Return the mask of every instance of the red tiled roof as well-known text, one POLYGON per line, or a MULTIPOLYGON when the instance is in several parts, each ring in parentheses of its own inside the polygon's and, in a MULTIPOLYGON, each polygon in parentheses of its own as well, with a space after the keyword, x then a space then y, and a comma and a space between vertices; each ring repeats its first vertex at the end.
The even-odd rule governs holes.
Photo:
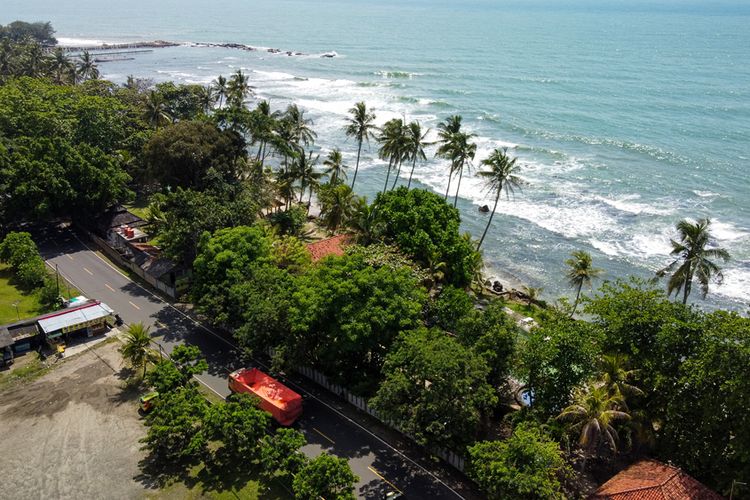
POLYGON ((594 494, 590 496, 588 500, 718 500, 722 497, 679 469, 675 467, 653 460, 643 460, 630 466, 613 477, 601 486, 594 494))
POLYGON ((312 261, 316 262, 330 255, 340 256, 344 255, 344 247, 349 243, 350 235, 339 235, 331 238, 308 244, 307 247, 311 255, 312 261))

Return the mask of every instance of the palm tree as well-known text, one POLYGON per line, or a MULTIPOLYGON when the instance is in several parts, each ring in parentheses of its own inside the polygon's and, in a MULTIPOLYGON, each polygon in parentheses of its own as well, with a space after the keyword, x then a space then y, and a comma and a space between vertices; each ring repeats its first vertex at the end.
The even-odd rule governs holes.
POLYGON ((532 303, 536 302, 543 291, 543 288, 540 287, 524 286, 523 291, 526 296, 527 304, 530 307, 532 303))
POLYGON ((331 185, 335 185, 344 181, 347 177, 346 170, 347 167, 343 164, 343 157, 340 149, 336 148, 329 152, 328 156, 323 163, 327 168, 324 173, 329 176, 329 181, 331 185))
POLYGON ((369 143, 369 139, 375 139, 375 132, 377 128, 374 123, 376 117, 374 113, 368 111, 364 102, 358 102, 348 111, 352 116, 347 119, 347 124, 345 128, 345 132, 348 137, 352 137, 356 139, 358 143, 358 149, 354 175, 351 186, 353 190, 355 184, 360 160, 362 145, 365 140, 369 143))
POLYGON ((300 196, 299 203, 302 203, 305 191, 309 189, 308 212, 313 192, 319 184, 319 180, 323 174, 315 170, 315 166, 320 156, 313 157, 313 153, 311 152, 307 156, 303 154, 299 155, 298 159, 294 166, 293 171, 300 183, 300 196))
POLYGON ((382 233, 382 226, 376 221, 375 216, 376 209, 374 204, 368 204, 365 197, 355 197, 352 216, 348 219, 347 224, 355 233, 357 242, 363 245, 368 245, 378 239, 382 233))
POLYGON ((227 101, 230 105, 238 107, 242 106, 246 98, 251 92, 249 84, 249 79, 239 68, 232 76, 227 84, 227 88, 226 93, 227 97, 227 101))
POLYGON ((623 399, 622 404, 623 408, 628 409, 625 399, 629 396, 637 396, 645 394, 642 390, 630 383, 636 372, 627 368, 629 360, 627 355, 616 353, 617 354, 603 355, 599 361, 599 369, 601 380, 604 385, 607 389, 610 395, 615 395, 619 394, 623 399))
POLYGON ((154 128, 158 128, 162 125, 170 123, 173 118, 165 100, 161 94, 153 90, 151 90, 148 95, 145 105, 144 119, 154 128))
POLYGON ((261 100, 257 105, 255 110, 251 114, 251 132, 254 144, 258 144, 258 151, 256 157, 256 161, 262 165, 266 157, 266 148, 269 142, 271 142, 276 122, 281 113, 277 112, 271 112, 270 102, 266 100, 261 100))
POLYGON ((320 200, 321 204, 321 218, 328 230, 334 232, 351 218, 355 210, 355 196, 351 188, 347 184, 332 184, 321 190, 320 200))
POLYGON ((50 68, 52 72, 55 83, 59 84, 63 84, 69 79, 71 68, 75 68, 70 59, 65 53, 62 48, 58 47, 55 50, 50 61, 50 68))
POLYGON ((603 273, 603 269, 594 268, 592 264, 592 257, 588 252, 581 250, 577 250, 571 253, 571 258, 565 261, 569 268, 566 274, 569 284, 573 287, 577 289, 576 297, 570 317, 572 318, 575 313, 579 301, 582 288, 584 284, 590 287, 593 279, 603 273))
POLYGON ((424 141, 429 132, 429 129, 423 133, 420 123, 417 121, 411 121, 407 128, 407 136, 406 149, 407 159, 412 160, 412 165, 407 186, 408 190, 410 187, 417 160, 426 160, 424 148, 428 143, 424 141))
POLYGON ((461 115, 454 115, 447 118, 438 125, 438 142, 440 145, 436 151, 435 156, 451 160, 448 183, 446 191, 445 198, 447 200, 453 173, 454 173, 453 154, 452 144, 454 135, 460 132, 462 119, 461 115))
POLYGON ((622 395, 610 395, 605 386, 589 386, 575 391, 572 404, 564 409, 558 416, 559 420, 569 422, 569 430, 579 433, 579 445, 587 451, 594 451, 603 442, 607 444, 613 452, 617 451, 618 433, 612 424, 618 421, 623 421, 631 419, 630 414, 622 410, 622 395))
POLYGON ((452 156, 452 163, 455 171, 458 171, 459 175, 457 188, 453 206, 456 207, 459 194, 463 171, 465 166, 471 166, 471 162, 474 158, 476 153, 477 147, 476 143, 469 141, 476 135, 460 132, 453 135, 453 140, 451 144, 452 156))
POLYGON ((294 139, 298 146, 313 144, 318 135, 311 129, 312 120, 306 119, 304 117, 304 111, 299 108, 296 104, 290 104, 285 111, 283 120, 288 123, 294 139))
POLYGON ((198 94, 199 100, 205 114, 209 114, 215 105, 217 100, 217 96, 215 91, 213 87, 209 85, 202 86, 198 94))
POLYGON ((405 138, 403 122, 401 119, 392 119, 385 123, 378 138, 380 144, 379 157, 384 160, 388 159, 388 168, 383 193, 386 192, 391 171, 397 164, 400 165, 405 153, 405 138))
POLYGON ((721 269, 712 259, 720 259, 726 262, 730 259, 730 254, 723 248, 706 248, 711 239, 710 226, 711 222, 708 218, 703 218, 694 223, 684 219, 678 222, 676 226, 680 237, 680 241, 671 240, 672 250, 670 254, 677 257, 674 261, 656 273, 658 277, 662 277, 677 268, 668 281, 667 286, 668 296, 674 292, 676 297, 682 290, 683 296, 682 304, 685 304, 691 291, 693 279, 696 278, 701 287, 702 298, 706 298, 709 288, 709 283, 713 281, 720 285, 723 280, 723 274, 721 269))
POLYGON ((143 367, 143 376, 145 376, 147 364, 152 358, 152 352, 149 347, 150 346, 151 338, 149 333, 150 327, 146 327, 141 323, 134 323, 128 327, 128 330, 125 336, 125 343, 120 349, 121 354, 127 359, 134 368, 138 368, 143 367))
POLYGON ((32 42, 25 47, 23 51, 23 68, 25 76, 38 77, 47 76, 47 58, 44 50, 40 44, 36 42, 32 42))
POLYGON ((219 75, 212 85, 216 93, 216 95, 219 101, 219 107, 221 110, 224 100, 227 96, 228 89, 227 86, 227 82, 226 78, 221 75, 219 75))
POLYGON ((92 56, 88 51, 84 51, 80 56, 80 60, 78 64, 78 73, 83 80, 98 79, 100 75, 97 67, 92 56))
POLYGON ((517 158, 510 158, 507 154, 507 148, 497 148, 492 152, 488 158, 482 161, 482 165, 489 167, 489 171, 481 171, 477 173, 483 180, 489 191, 494 192, 495 194, 494 206, 487 224, 480 240, 477 246, 477 251, 481 247, 493 219, 501 193, 505 191, 508 198, 515 189, 520 189, 523 182, 518 176, 520 167, 516 165, 517 158))

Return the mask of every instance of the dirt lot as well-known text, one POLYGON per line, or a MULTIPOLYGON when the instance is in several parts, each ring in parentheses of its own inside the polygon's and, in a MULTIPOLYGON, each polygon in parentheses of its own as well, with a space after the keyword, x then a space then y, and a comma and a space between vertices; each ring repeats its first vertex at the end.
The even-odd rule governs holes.
POLYGON ((139 480, 138 462, 143 456, 138 440, 146 433, 137 413, 137 393, 124 391, 123 363, 117 350, 118 342, 107 342, 65 361, 38 380, 18 384, 0 392, 0 469, 3 475, 3 498, 108 499, 142 498, 147 490, 139 480))

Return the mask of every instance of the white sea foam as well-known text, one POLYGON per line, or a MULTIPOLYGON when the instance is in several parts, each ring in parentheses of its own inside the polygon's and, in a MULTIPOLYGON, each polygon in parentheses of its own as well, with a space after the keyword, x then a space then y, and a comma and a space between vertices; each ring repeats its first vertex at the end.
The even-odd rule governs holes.
POLYGON ((750 303, 750 261, 740 262, 741 267, 725 268, 723 272, 724 278, 723 283, 719 286, 714 285, 710 287, 711 294, 719 295, 739 301, 745 304, 750 303))
POLYGON ((720 241, 733 241, 743 239, 750 235, 750 233, 738 228, 730 223, 714 220, 711 225, 710 230, 713 237, 720 241))
POLYGON ((65 47, 97 47, 102 45, 106 43, 120 43, 118 42, 100 40, 96 39, 72 38, 70 37, 57 37, 58 45, 65 47))
POLYGON ((633 214, 668 215, 675 211, 671 208, 660 208, 644 203, 639 203, 633 200, 638 200, 642 197, 638 194, 630 194, 628 195, 624 195, 617 198, 609 198, 602 196, 594 196, 595 199, 620 211, 633 214))

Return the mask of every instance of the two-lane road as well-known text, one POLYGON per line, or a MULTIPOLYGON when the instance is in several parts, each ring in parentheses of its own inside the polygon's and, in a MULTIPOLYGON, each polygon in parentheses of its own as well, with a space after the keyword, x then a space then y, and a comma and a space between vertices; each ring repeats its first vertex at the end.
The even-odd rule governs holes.
MULTIPOLYGON (((126 323, 140 322, 151 327, 155 339, 168 354, 178 345, 185 343, 199 346, 208 362, 209 370, 197 377, 200 382, 223 397, 229 394, 226 374, 243 365, 241 352, 231 341, 205 327, 131 280, 89 248, 70 230, 51 230, 35 236, 43 257, 86 296, 105 302, 119 314, 126 323)), ((353 471, 361 478, 356 488, 360 498, 383 498, 388 491, 401 490, 411 499, 451 499, 472 497, 472 493, 460 493, 401 451, 396 449, 358 423, 350 419, 333 407, 287 379, 293 388, 303 393, 305 399, 303 416, 295 426, 304 432, 309 444, 302 450, 312 456, 327 451, 348 459, 353 471)))

